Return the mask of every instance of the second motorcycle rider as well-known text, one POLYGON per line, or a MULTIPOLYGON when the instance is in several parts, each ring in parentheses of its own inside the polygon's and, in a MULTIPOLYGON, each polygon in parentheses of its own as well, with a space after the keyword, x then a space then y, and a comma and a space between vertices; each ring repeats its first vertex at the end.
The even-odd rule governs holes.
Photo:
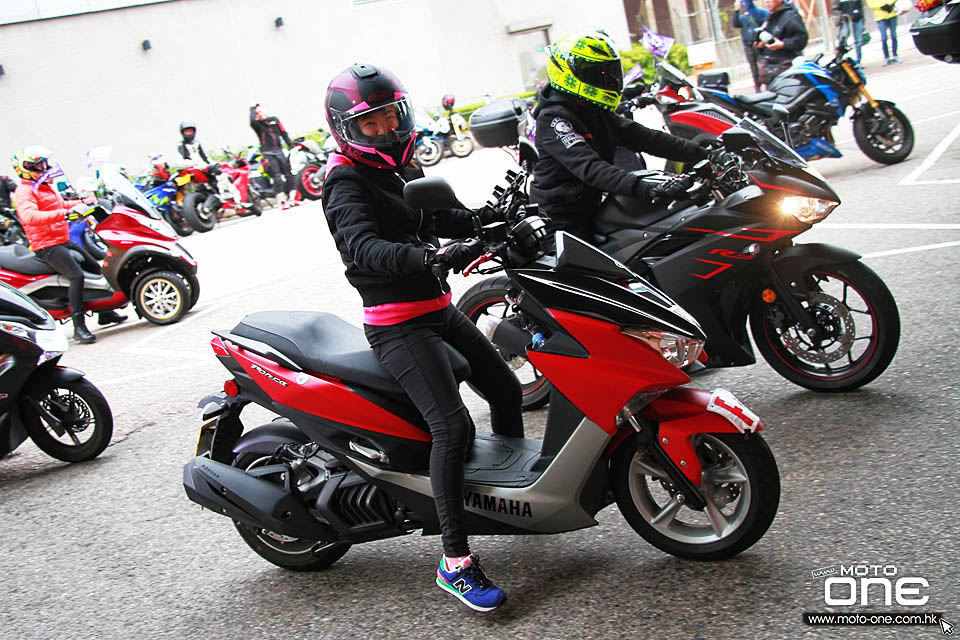
POLYGON ((413 107, 403 84, 387 69, 356 63, 332 79, 326 93, 326 118, 340 151, 329 157, 322 201, 328 225, 346 268, 346 278, 358 290, 364 305, 364 332, 373 350, 425 418, 433 438, 428 471, 440 524, 444 554, 437 569, 436 584, 475 610, 490 611, 502 604, 507 596, 488 579, 468 545, 464 523, 464 461, 472 435, 472 422, 461 398, 444 343, 451 345, 469 361, 471 382, 490 403, 492 432, 509 437, 523 437, 520 383, 497 351, 469 319, 450 304, 451 294, 443 272, 450 269, 459 272, 480 256, 480 244, 457 242, 440 247, 438 237, 463 238, 473 234, 472 212, 462 209, 414 210, 403 201, 404 183, 424 175, 412 161, 416 137, 413 107))

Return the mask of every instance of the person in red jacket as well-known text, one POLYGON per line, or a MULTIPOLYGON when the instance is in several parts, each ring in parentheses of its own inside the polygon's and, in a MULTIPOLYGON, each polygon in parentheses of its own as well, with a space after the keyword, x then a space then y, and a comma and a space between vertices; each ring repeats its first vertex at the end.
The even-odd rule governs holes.
MULTIPOLYGON (((84 321, 83 302, 84 272, 70 250, 71 246, 79 250, 69 239, 69 227, 66 217, 70 207, 79 204, 80 200, 65 201, 51 183, 52 178, 62 174, 60 168, 51 166, 49 150, 39 145, 32 145, 19 149, 10 160, 21 181, 14 192, 13 199, 17 212, 31 248, 35 254, 57 272, 69 280, 69 291, 68 296, 75 340, 85 343, 93 343, 96 338, 87 328, 84 321)), ((113 311, 99 313, 99 323, 103 325, 125 321, 125 317, 113 311)), ((99 265, 89 265, 94 270, 99 271, 99 265)))

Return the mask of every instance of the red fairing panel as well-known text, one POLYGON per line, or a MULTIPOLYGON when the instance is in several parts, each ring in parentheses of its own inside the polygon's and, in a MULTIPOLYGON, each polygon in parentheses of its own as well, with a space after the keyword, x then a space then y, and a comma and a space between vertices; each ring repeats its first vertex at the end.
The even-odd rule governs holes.
MULTIPOLYGON (((396 437, 426 442, 431 440, 429 434, 371 402, 355 394, 343 385, 330 379, 323 379, 313 374, 293 372, 273 362, 224 340, 220 343, 272 400, 300 411, 347 425, 396 437)), ((214 351, 218 346, 213 343, 214 351)))
POLYGON ((616 415, 632 396, 641 391, 667 388, 686 384, 691 379, 683 372, 669 363, 650 347, 622 333, 618 325, 566 312, 550 309, 552 315, 590 354, 588 359, 552 354, 531 350, 527 352, 528 360, 591 420, 612 436, 617 433, 616 415))
MULTIPOLYGON (((701 484, 701 475, 702 467, 693 447, 692 436, 699 433, 741 433, 728 420, 706 409, 712 395, 709 391, 686 388, 677 388, 669 391, 655 400, 644 410, 645 416, 651 420, 659 423, 659 433, 661 445, 667 454, 677 465, 690 481, 697 485, 701 484)), ((761 430, 764 424, 759 423, 753 432, 761 430)))
POLYGON ((695 112, 682 111, 673 113, 670 116, 671 121, 676 124, 682 124, 702 130, 715 135, 719 135, 728 129, 733 125, 712 117, 701 115, 695 112))
POLYGON ((50 274, 46 274, 37 276, 28 276, 11 271, 5 270, 0 270, 0 280, 15 288, 19 289, 32 282, 49 277, 50 277, 50 274))

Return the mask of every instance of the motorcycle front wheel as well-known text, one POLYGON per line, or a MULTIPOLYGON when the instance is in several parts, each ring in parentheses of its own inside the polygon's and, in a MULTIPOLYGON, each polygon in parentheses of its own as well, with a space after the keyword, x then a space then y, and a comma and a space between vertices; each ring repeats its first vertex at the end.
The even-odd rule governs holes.
POLYGON ((914 134, 912 126, 907 118, 892 102, 878 100, 879 110, 867 107, 859 117, 854 120, 853 127, 855 141, 862 152, 874 161, 885 164, 896 164, 906 159, 912 151, 914 144, 914 134))
POLYGON ((181 212, 172 207, 163 214, 164 219, 169 223, 180 237, 185 237, 190 235, 194 232, 194 228, 184 217, 181 212))
POLYGON ((611 463, 612 485, 618 508, 631 527, 650 544, 672 555, 694 560, 712 561, 731 557, 750 547, 764 535, 776 515, 780 494, 779 473, 773 455, 760 435, 722 434, 698 434, 693 437, 693 447, 702 466, 702 479, 699 489, 706 502, 704 511, 692 510, 676 499, 677 493, 667 474, 635 440, 627 440, 615 452, 611 463))
MULTIPOLYGON (((254 527, 234 521, 237 531, 246 544, 256 553, 269 562, 282 568, 295 571, 316 571, 326 569, 342 557, 351 547, 350 543, 340 541, 329 543, 322 541, 301 539, 254 527)), ((269 452, 263 446, 261 451, 242 455, 233 461, 232 466, 247 470, 272 464, 274 451, 287 444, 301 444, 303 443, 281 442, 276 438, 268 438, 271 448, 269 452)), ((245 439, 259 438, 258 427, 246 433, 238 443, 238 447, 245 439)))
POLYGON ((96 387, 84 378, 65 382, 48 383, 27 388, 20 406, 20 415, 25 430, 37 447, 52 457, 68 462, 83 462, 94 458, 104 451, 112 438, 113 426, 113 416, 106 399, 96 387))
MULTIPOLYGON (((493 277, 480 282, 466 291, 457 303, 457 308, 476 324, 482 315, 487 314, 503 319, 514 315, 506 298, 507 291, 509 287, 509 279, 505 277, 493 277)), ((507 354, 497 347, 501 354, 514 371, 521 383, 522 393, 522 410, 534 410, 548 404, 552 385, 523 355, 507 354)), ((470 385, 475 392, 479 392, 470 385)))
POLYGON ((427 137, 421 140, 416 147, 415 153, 417 160, 421 166, 426 167, 433 166, 439 163, 443 155, 443 150, 442 146, 436 139, 427 137))
POLYGON ((811 336, 804 331, 782 302, 759 303, 750 314, 751 333, 762 356, 780 375, 798 385, 817 391, 839 392, 853 390, 869 383, 879 376, 892 361, 898 347, 900 334, 900 321, 896 302, 883 281, 866 265, 855 262, 849 264, 813 268, 805 275, 808 292, 806 299, 800 302, 814 318, 819 335, 811 336))
POLYGON ((297 176, 297 188, 303 198, 309 200, 318 200, 322 198, 323 192, 323 186, 325 175, 325 165, 321 164, 311 163, 302 169, 297 176))

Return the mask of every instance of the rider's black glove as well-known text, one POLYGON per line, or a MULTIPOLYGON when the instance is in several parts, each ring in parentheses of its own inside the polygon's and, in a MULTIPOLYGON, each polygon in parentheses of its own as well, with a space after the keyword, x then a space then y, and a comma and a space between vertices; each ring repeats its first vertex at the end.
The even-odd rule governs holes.
POLYGON ((504 221, 505 217, 504 212, 489 206, 485 206, 475 211, 475 212, 479 217, 481 223, 483 226, 496 222, 504 221))
POLYGON ((687 191, 693 184, 693 176, 679 175, 671 178, 665 182, 657 184, 650 189, 649 194, 652 200, 657 201, 672 201, 680 199, 684 199, 687 195, 687 191))
POLYGON ((474 240, 456 242, 446 245, 427 255, 425 261, 428 267, 438 267, 444 270, 451 270, 458 274, 483 254, 483 246, 479 241, 474 240))

